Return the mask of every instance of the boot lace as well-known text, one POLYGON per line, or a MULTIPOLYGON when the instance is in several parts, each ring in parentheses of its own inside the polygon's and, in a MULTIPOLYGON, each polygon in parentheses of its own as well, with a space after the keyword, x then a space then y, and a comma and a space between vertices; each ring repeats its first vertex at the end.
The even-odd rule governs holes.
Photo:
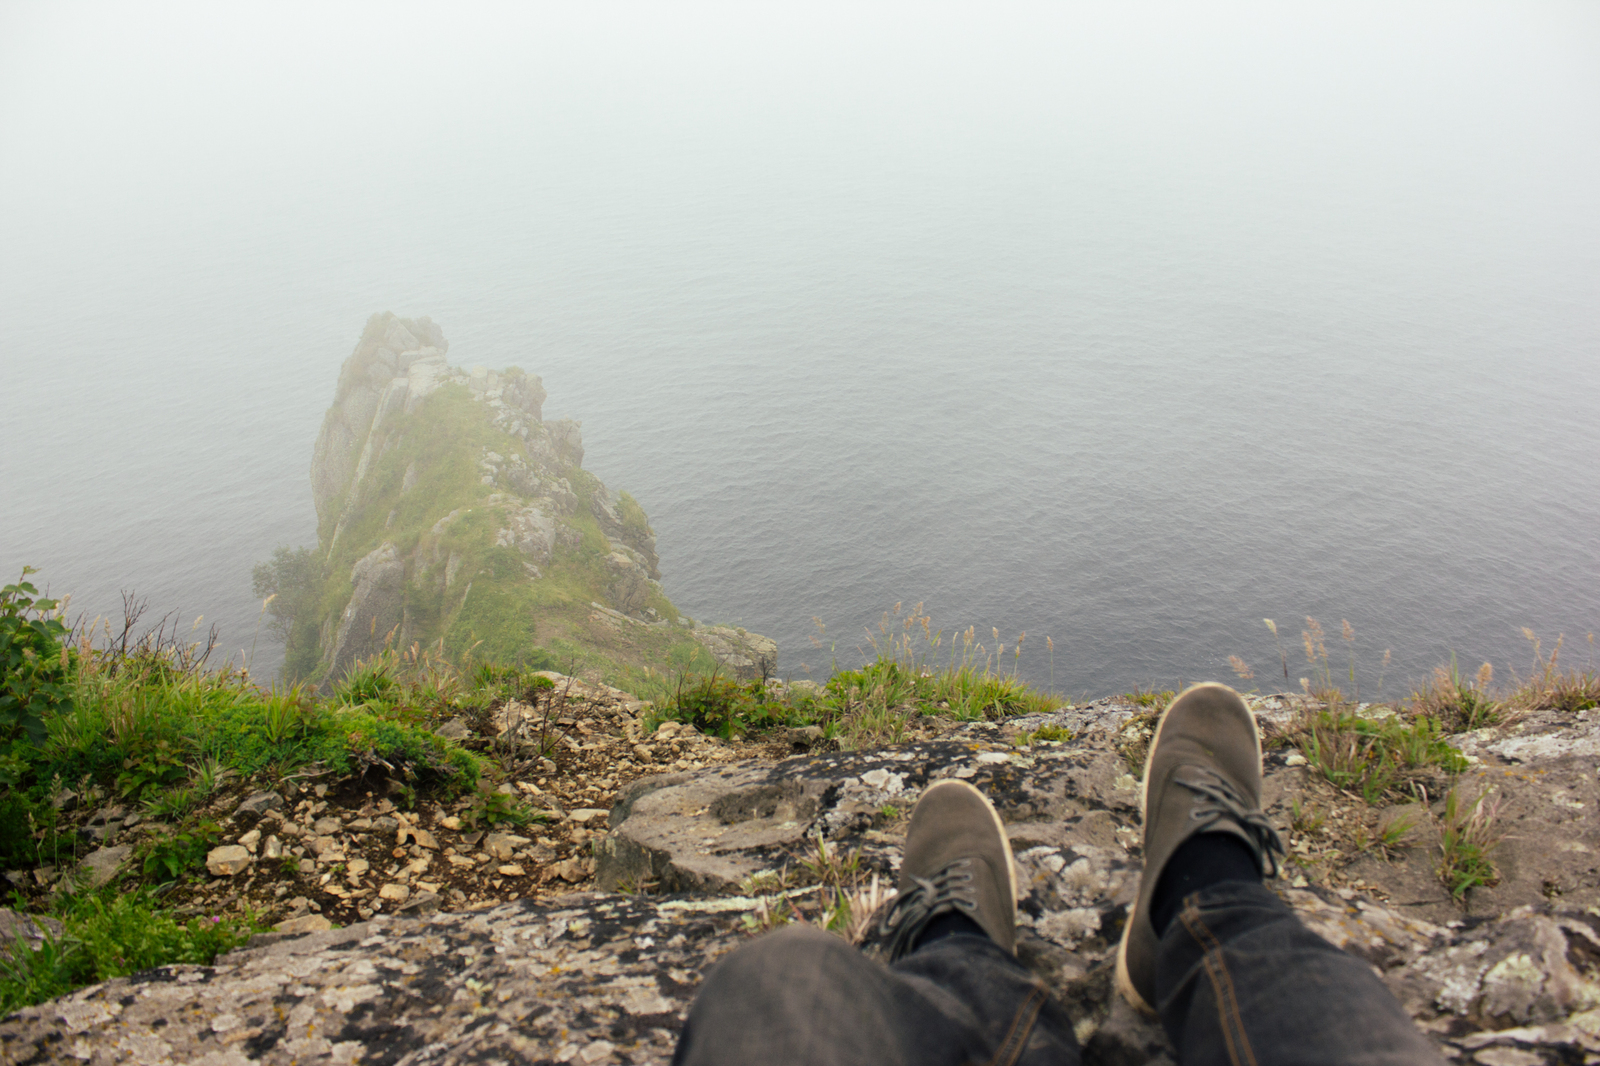
POLYGON ((973 859, 965 858, 954 861, 928 878, 912 877, 913 886, 897 896, 876 931, 891 962, 908 954, 915 948, 917 939, 932 919, 939 915, 958 910, 976 918, 977 903, 973 886, 973 859))
POLYGON ((1191 810, 1190 819, 1201 822, 1195 833, 1205 832, 1220 821, 1231 820, 1243 829, 1267 877, 1276 877, 1281 869, 1276 857, 1285 855, 1285 848, 1279 835, 1260 810, 1250 805, 1231 783, 1214 771, 1195 768, 1203 777, 1196 779, 1175 778, 1176 782, 1203 798, 1191 810))

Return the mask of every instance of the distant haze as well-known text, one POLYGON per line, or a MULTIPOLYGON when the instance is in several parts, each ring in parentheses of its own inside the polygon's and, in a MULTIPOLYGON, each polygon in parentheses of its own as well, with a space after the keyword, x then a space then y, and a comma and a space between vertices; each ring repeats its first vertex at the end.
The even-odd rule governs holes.
MULTIPOLYGON (((90 615, 114 609, 119 588, 222 625, 226 655, 250 648, 258 612, 249 569, 279 545, 316 541, 307 466, 340 366, 372 311, 434 317, 457 365, 518 365, 545 378, 548 416, 582 419, 587 467, 641 501, 656 527, 666 590, 682 611, 774 635, 786 674, 826 674, 831 654, 807 643, 817 615, 849 664, 863 628, 897 601, 926 601, 937 625, 1026 633, 1023 673, 1054 684, 1071 695, 1228 675, 1230 652, 1283 684, 1264 616, 1286 632, 1292 678, 1307 673, 1297 640, 1305 616, 1353 623, 1365 694, 1385 648, 1395 650, 1387 694, 1451 656, 1525 669, 1524 624, 1583 658, 1600 610, 1600 5, 1520 2, 1503 4, 691 5, 0 5, 0 502, 0 581, 28 565, 90 615)), ((277 668, 263 633, 255 667, 277 668)))

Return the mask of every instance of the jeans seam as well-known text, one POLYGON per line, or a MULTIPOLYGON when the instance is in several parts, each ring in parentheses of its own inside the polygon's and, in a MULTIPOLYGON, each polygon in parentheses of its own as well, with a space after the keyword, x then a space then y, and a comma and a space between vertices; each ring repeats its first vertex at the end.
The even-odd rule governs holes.
POLYGON ((1225 962, 1222 945, 1204 923, 1198 906, 1197 895, 1190 895, 1185 901, 1179 917, 1187 931, 1204 949, 1202 962, 1217 1002, 1219 1021, 1231 1062, 1236 1066, 1256 1066, 1256 1060, 1243 1024, 1234 984, 1225 962))
POLYGON ((1013 1066, 1019 1058, 1047 995, 1044 989, 1035 985, 1013 1019, 1009 1031, 991 1059, 988 1066, 1013 1066))

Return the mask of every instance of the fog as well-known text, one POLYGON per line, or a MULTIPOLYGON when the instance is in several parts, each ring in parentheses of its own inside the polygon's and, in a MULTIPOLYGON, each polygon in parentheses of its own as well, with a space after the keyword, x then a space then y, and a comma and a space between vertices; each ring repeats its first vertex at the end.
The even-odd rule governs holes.
POLYGON ((340 364, 372 311, 434 316, 459 363, 518 364, 545 377, 548 416, 582 418, 590 469, 640 498, 658 530, 666 590, 682 610, 774 634, 795 672, 813 614, 850 634, 896 600, 928 600, 943 621, 1055 634, 1057 678, 1074 691, 1212 673, 1231 650, 1259 652, 1261 615, 1347 617, 1415 674, 1443 656, 1520 658, 1518 626, 1581 634, 1600 625, 1600 439, 1593 404, 1600 376, 1600 9, 1591 3, 1240 5, 448 5, 81 5, 0 5, 0 367, 5 413, 0 579, 28 564, 90 614, 114 609, 119 588, 222 624, 226 654, 248 653, 258 612, 248 571, 277 545, 315 542, 306 467, 340 364))

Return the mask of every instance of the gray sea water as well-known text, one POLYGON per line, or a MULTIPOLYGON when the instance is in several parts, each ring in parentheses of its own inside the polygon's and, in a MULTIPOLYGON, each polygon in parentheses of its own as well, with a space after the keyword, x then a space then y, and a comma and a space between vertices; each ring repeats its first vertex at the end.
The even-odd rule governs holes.
POLYGON ((1264 616, 1286 633, 1292 680, 1308 673, 1297 641, 1306 616, 1353 624, 1364 694, 1389 648, 1388 694, 1450 658, 1526 671, 1525 625, 1583 660, 1600 619, 1600 10, 1586 3, 1484 5, 724 7, 265 9, 0 7, 0 569, 8 581, 27 563, 77 611, 112 612, 128 588, 162 611, 221 624, 224 653, 274 672, 280 652, 259 635, 249 568, 280 544, 314 543, 309 454, 340 365, 372 311, 431 316, 444 326, 455 364, 519 365, 545 378, 548 416, 582 419, 589 468, 643 502, 657 530, 665 588, 681 610, 774 635, 792 677, 855 662, 863 631, 897 602, 924 602, 939 627, 1026 635, 1021 672, 1073 696, 1230 675, 1227 656, 1244 656, 1265 688, 1284 683, 1264 616))

